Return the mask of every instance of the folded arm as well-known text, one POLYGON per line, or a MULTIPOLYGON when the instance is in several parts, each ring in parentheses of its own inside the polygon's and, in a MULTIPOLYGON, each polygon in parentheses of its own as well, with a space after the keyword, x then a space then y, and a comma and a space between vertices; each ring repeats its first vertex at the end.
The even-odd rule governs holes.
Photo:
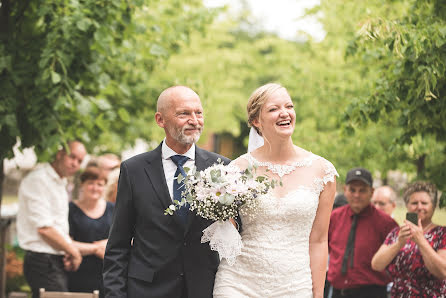
POLYGON ((94 255, 101 259, 105 258, 104 257, 105 249, 107 243, 107 239, 103 239, 105 240, 101 240, 90 243, 84 242, 73 241, 73 245, 78 248, 82 256, 90 255, 94 255))
POLYGON ((66 270, 71 271, 76 271, 82 261, 82 257, 77 247, 65 239, 54 227, 49 226, 47 227, 42 227, 38 228, 38 233, 43 239, 47 243, 56 250, 63 251, 65 252, 65 258, 66 270))

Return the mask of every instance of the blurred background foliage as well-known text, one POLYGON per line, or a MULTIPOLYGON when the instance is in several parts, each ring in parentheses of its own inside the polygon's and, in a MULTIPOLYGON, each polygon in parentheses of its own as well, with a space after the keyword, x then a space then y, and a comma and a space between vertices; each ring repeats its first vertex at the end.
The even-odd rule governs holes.
POLYGON ((399 170, 408 174, 409 180, 428 179, 436 183, 442 191, 446 189, 446 123, 445 118, 446 2, 441 0, 375 0, 365 1, 321 0, 320 4, 307 12, 307 16, 316 16, 327 34, 322 41, 315 41, 309 36, 293 41, 282 39, 274 34, 262 31, 246 9, 234 14, 224 9, 210 9, 198 0, 19 1, 1 0, 0 87, 0 121, 1 159, 12 157, 12 146, 20 139, 22 148, 33 146, 41 160, 47 160, 62 140, 81 139, 94 154, 109 151, 118 153, 140 139, 161 141, 163 133, 156 125, 153 118, 157 97, 164 88, 176 84, 188 85, 199 93, 204 106, 206 121, 203 141, 212 133, 229 136, 237 141, 231 159, 245 152, 248 132, 245 109, 248 97, 255 88, 267 82, 279 82, 287 88, 295 104, 297 116, 296 130, 293 137, 296 144, 332 161, 341 175, 340 182, 349 168, 360 165, 380 174, 385 183, 389 170, 399 170))

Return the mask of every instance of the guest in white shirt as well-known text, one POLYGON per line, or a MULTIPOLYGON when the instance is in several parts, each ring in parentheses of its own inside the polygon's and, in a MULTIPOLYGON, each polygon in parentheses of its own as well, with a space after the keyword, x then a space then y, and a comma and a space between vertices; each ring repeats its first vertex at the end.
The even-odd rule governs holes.
POLYGON ((83 144, 77 141, 72 141, 68 143, 69 151, 63 149, 59 150, 53 162, 44 164, 29 173, 22 181, 19 188, 19 208, 17 218, 18 243, 25 250, 24 269, 24 275, 33 292, 33 297, 39 297, 39 288, 44 288, 48 291, 68 291, 67 278, 64 270, 77 270, 82 260, 80 252, 73 244, 69 236, 68 209, 67 177, 73 176, 78 170, 86 154, 86 150, 83 144))

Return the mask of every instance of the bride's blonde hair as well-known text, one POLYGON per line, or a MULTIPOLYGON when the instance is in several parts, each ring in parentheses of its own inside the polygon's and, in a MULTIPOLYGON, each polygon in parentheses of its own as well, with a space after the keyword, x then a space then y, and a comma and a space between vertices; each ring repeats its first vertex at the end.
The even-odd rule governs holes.
POLYGON ((259 128, 253 125, 253 121, 259 118, 261 110, 263 106, 270 96, 276 91, 284 87, 279 84, 275 83, 268 83, 256 89, 251 95, 248 101, 247 107, 248 119, 248 126, 255 128, 258 134, 262 136, 262 134, 259 128))

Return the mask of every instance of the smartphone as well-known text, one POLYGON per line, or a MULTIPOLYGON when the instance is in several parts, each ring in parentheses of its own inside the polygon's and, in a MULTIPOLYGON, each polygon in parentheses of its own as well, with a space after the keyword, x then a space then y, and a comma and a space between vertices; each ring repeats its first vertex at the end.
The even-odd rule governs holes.
POLYGON ((418 225, 418 214, 416 213, 411 212, 407 212, 406 215, 406 220, 407 220, 413 223, 413 224, 418 225))

